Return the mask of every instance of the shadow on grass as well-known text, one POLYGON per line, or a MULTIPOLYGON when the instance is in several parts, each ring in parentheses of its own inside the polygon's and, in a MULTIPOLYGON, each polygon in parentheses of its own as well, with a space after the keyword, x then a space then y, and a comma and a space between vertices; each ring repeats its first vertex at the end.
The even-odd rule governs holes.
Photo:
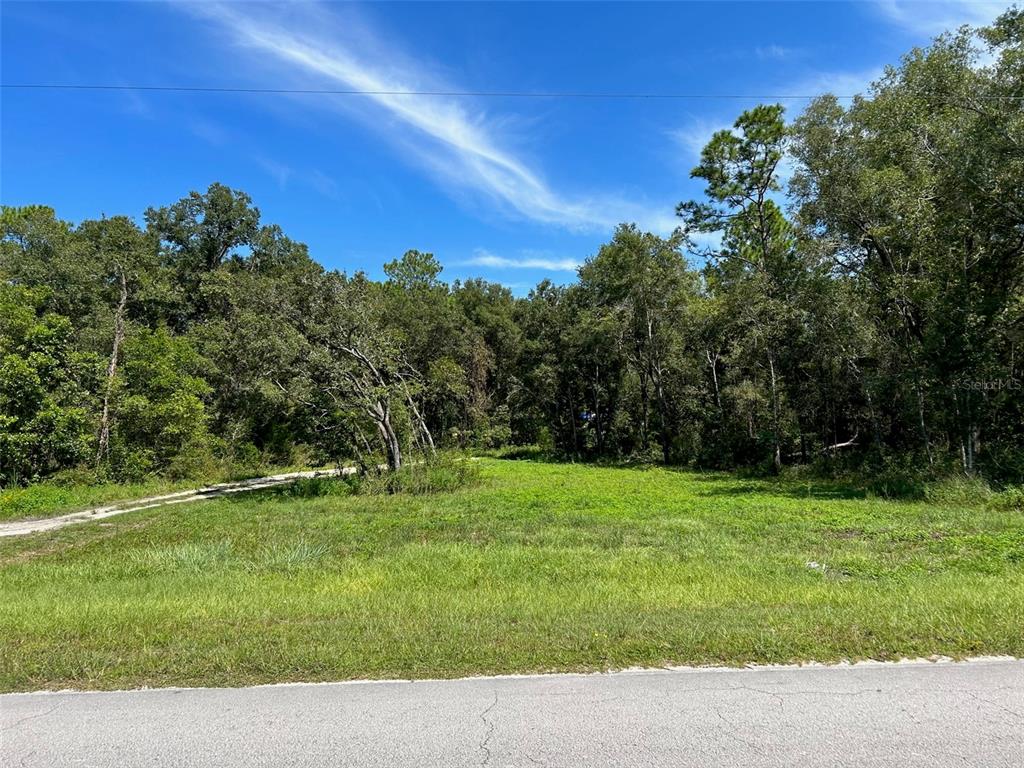
MULTIPOLYGON (((798 499, 835 500, 862 500, 868 497, 866 490, 847 485, 819 482, 803 483, 762 481, 757 483, 745 483, 741 485, 732 485, 707 489, 698 494, 705 497, 735 497, 753 495, 765 495, 798 499)), ((708 480, 720 482, 729 478, 707 478, 708 480)))
POLYGON ((261 488, 228 494, 219 498, 235 503, 248 503, 268 501, 286 501, 330 497, 345 497, 353 494, 352 482, 348 478, 336 477, 314 477, 312 478, 300 478, 290 482, 265 488, 261 488))
MULTIPOLYGON (((558 457, 534 447, 523 447, 483 453, 490 457, 504 460, 533 462, 556 465, 576 465, 641 473, 657 469, 686 476, 705 485, 697 494, 707 498, 734 498, 759 495, 801 499, 828 500, 862 500, 870 497, 865 489, 839 480, 779 478, 751 478, 724 471, 704 471, 684 466, 669 466, 648 462, 634 462, 619 460, 595 460, 573 461, 558 457)), ((356 493, 357 480, 333 477, 301 478, 286 484, 225 495, 223 499, 238 503, 246 503, 350 496, 356 493)))
POLYGON ((748 471, 703 470, 686 465, 665 465, 657 462, 623 459, 586 458, 573 460, 565 457, 560 457, 532 446, 484 452, 488 457, 509 460, 531 461, 548 464, 568 464, 625 471, 644 472, 659 469, 666 472, 676 473, 716 487, 710 487, 698 494, 707 497, 738 497, 750 495, 768 495, 780 497, 826 500, 861 500, 869 497, 867 490, 852 483, 819 478, 800 480, 796 478, 751 476, 748 471))

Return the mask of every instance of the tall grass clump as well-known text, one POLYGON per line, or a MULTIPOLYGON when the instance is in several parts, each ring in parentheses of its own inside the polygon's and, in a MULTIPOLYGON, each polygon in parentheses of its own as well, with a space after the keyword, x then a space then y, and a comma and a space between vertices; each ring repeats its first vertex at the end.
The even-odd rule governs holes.
POLYGON ((997 493, 986 479, 978 475, 965 474, 955 456, 949 455, 930 463, 922 456, 889 456, 869 472, 853 472, 847 475, 851 481, 864 488, 869 496, 887 499, 911 501, 923 501, 938 505, 955 506, 981 506, 987 504, 997 493))
POLYGON ((998 511, 1012 511, 1024 513, 1024 486, 1011 486, 997 493, 994 493, 989 500, 987 506, 998 511))
POLYGON ((220 569, 228 565, 233 558, 233 544, 229 541, 224 540, 213 543, 185 543, 137 551, 129 556, 130 563, 143 570, 150 571, 198 573, 220 569))
POLYGON ((300 478, 290 483, 272 488, 267 490, 268 495, 290 499, 306 499, 330 496, 346 496, 352 493, 352 486, 343 478, 335 476, 317 476, 306 478, 300 478))
POLYGON ((329 554, 329 547, 325 544, 320 543, 316 544, 303 540, 290 544, 273 544, 263 549, 257 556, 253 564, 254 568, 258 570, 266 570, 290 573, 315 566, 329 554))
POLYGON ((924 489, 924 499, 930 503, 952 506, 973 506, 987 503, 996 495, 987 481, 981 478, 963 475, 953 475, 927 484, 924 489))
POLYGON ((364 474, 350 477, 348 481, 355 493, 366 495, 405 494, 418 495, 448 493, 478 484, 481 471, 474 460, 449 454, 438 454, 422 461, 408 463, 398 470, 364 474))

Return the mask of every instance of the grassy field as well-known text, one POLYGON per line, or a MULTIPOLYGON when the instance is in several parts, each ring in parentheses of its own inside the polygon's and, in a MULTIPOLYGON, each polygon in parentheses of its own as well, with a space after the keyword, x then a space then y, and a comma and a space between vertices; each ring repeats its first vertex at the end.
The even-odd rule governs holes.
POLYGON ((448 494, 301 498, 273 492, 142 512, 0 543, 0 690, 239 684, 278 681, 457 676, 478 673, 597 669, 672 663, 721 664, 994 653, 1024 655, 1024 516, 1020 512, 863 499, 839 486, 742 480, 724 475, 485 460, 479 485, 448 494))

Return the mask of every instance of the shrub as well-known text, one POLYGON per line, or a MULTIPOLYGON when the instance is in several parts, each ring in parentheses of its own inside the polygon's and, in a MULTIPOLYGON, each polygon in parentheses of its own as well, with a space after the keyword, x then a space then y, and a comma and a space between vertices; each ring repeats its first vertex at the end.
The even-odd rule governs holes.
POLYGON ((111 449, 109 472, 112 478, 120 482, 139 482, 155 472, 155 460, 153 451, 143 447, 131 448, 120 442, 116 442, 111 449))
POLYGON ((100 474, 93 468, 82 466, 59 471, 55 473, 48 479, 48 483, 61 488, 73 488, 96 485, 102 482, 100 474))
POLYGON ((991 488, 985 480, 980 478, 961 475, 954 475, 925 485, 924 492, 924 498, 929 502, 946 505, 975 505, 988 502, 994 494, 991 488))
POLYGON ((350 476, 347 480, 354 492, 366 495, 376 495, 402 493, 417 495, 450 492, 478 483, 480 475, 479 468, 471 459, 444 454, 439 454, 421 462, 407 464, 397 471, 386 471, 365 475, 350 476))
POLYGON ((345 478, 321 476, 306 478, 300 478, 293 482, 269 490, 275 495, 290 498, 313 498, 329 496, 339 496, 350 495, 353 489, 350 483, 346 482, 345 478))
POLYGON ((992 495, 988 502, 990 508, 1002 511, 1011 511, 1024 512, 1024 486, 1013 486, 992 495))
POLYGON ((204 434, 187 437, 176 454, 171 457, 166 466, 165 474, 172 479, 183 479, 212 477, 218 474, 218 465, 213 455, 209 441, 204 434))
POLYGON ((927 478, 921 468, 928 465, 926 461, 914 456, 891 456, 880 462, 877 469, 871 473, 863 484, 868 495, 889 499, 924 499, 927 478))

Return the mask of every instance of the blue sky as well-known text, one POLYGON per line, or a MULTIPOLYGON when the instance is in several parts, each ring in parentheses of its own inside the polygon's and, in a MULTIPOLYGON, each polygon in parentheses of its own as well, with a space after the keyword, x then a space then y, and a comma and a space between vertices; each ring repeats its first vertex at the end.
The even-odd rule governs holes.
MULTIPOLYGON (((979 2, 791 2, 607 4, 573 3, 394 3, 356 4, 7 2, 2 3, 2 79, 5 84, 32 83, 395 91, 673 93, 701 98, 644 100, 499 97, 3 90, 0 117, 0 199, 5 205, 48 204, 69 221, 124 213, 140 219, 145 206, 167 204, 216 180, 250 193, 267 223, 279 223, 290 237, 308 243, 313 257, 329 267, 380 275, 382 264, 411 248, 436 253, 449 279, 480 276, 505 283, 521 294, 544 276, 561 283, 573 279, 573 266, 594 252, 621 220, 664 234, 674 226, 674 204, 702 191, 688 176, 705 140, 756 102, 830 91, 842 96, 862 92, 883 66, 947 27, 991 20, 1007 4, 979 2)), ((795 118, 805 101, 785 98, 789 116, 795 118)))

